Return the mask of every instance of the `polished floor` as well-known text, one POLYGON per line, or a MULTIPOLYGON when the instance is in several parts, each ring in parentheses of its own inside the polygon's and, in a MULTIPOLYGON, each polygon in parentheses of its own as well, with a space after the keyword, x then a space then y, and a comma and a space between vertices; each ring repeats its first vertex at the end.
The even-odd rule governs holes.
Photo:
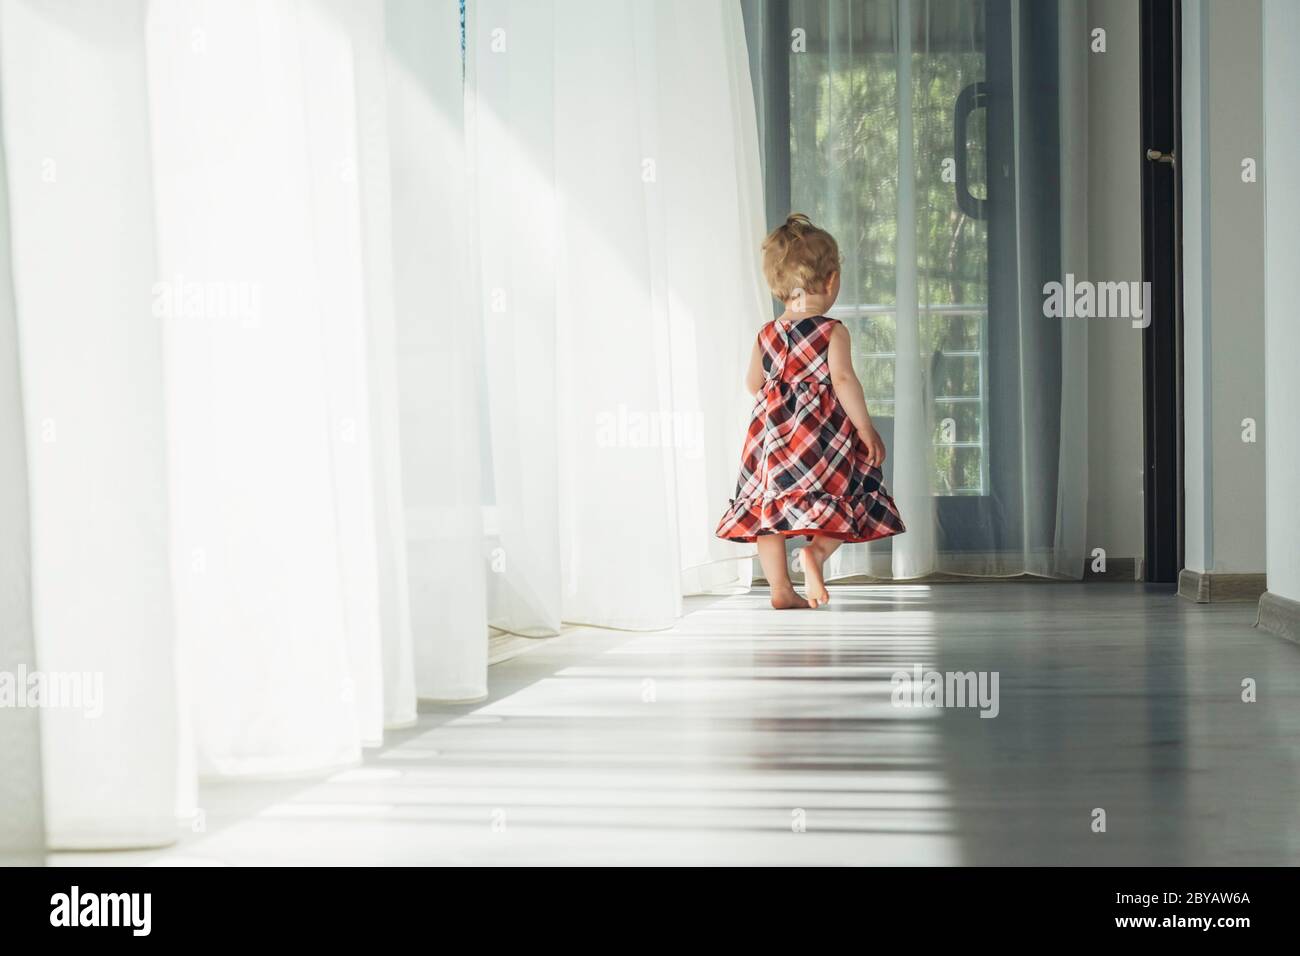
POLYGON ((432 709, 357 768, 313 780, 204 787, 206 827, 167 851, 54 855, 52 863, 335 864, 1300 864, 1300 647, 1253 628, 1253 605, 1193 605, 1165 591, 1110 584, 996 583, 836 588, 828 610, 772 613, 762 592, 699 603, 672 631, 639 634, 576 630, 492 668, 492 698, 478 705, 432 709), (997 674, 997 717, 984 718, 975 707, 899 706, 894 697, 896 672, 997 674), (1243 682, 1253 682, 1255 702, 1243 701, 1243 682))

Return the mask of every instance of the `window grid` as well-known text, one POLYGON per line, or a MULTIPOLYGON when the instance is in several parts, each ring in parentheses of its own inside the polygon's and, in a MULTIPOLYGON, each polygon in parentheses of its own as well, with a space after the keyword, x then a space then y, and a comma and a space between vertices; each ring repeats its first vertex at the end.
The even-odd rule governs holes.
MULTIPOLYGON (((955 304, 951 305, 920 305, 917 310, 924 316, 977 316, 980 320, 978 349, 939 349, 937 353, 946 358, 977 358, 979 362, 978 390, 976 395, 935 395, 930 398, 935 413, 941 405, 976 404, 978 408, 976 419, 978 438, 974 440, 943 442, 936 436, 933 442, 935 448, 963 449, 974 448, 980 450, 980 465, 979 486, 955 486, 945 493, 952 495, 988 495, 989 479, 987 383, 988 377, 987 325, 988 311, 986 306, 978 304, 955 304)), ((860 304, 833 307, 829 314, 835 319, 865 319, 897 315, 894 305, 860 304)), ((897 351, 855 352, 855 360, 896 361, 897 351)), ((895 399, 871 399, 870 404, 878 408, 883 407, 893 410, 896 404, 895 399)))

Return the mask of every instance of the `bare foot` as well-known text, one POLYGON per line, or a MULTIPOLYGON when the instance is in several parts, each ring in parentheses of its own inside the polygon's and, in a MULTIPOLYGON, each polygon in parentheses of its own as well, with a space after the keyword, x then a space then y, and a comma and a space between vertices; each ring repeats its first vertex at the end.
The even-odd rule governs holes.
POLYGON ((801 549, 801 563, 803 568, 805 587, 809 606, 815 609, 829 603, 829 595, 822 576, 822 558, 813 546, 806 546, 801 549))
POLYGON ((774 609, 805 609, 810 607, 809 603, 790 587, 782 589, 771 589, 771 604, 774 609))

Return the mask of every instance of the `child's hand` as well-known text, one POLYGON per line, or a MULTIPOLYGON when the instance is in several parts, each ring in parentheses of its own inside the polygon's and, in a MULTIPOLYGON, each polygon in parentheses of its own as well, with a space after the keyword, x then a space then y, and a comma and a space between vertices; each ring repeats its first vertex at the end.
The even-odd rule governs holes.
POLYGON ((868 424, 864 429, 858 429, 858 435, 867 452, 868 464, 877 467, 881 467, 885 461, 886 453, 883 441, 873 425, 868 424))

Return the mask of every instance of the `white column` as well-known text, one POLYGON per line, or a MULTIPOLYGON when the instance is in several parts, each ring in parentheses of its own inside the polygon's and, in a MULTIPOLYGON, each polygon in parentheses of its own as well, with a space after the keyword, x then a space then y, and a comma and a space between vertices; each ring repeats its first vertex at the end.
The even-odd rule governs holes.
POLYGON ((1212 417, 1210 398, 1211 377, 1208 370, 1211 343, 1208 317, 1210 280, 1208 231, 1210 223, 1206 136, 1208 100, 1207 81, 1208 57, 1205 50, 1205 0, 1184 0, 1182 7, 1182 150, 1181 163, 1183 212, 1184 422, 1185 568, 1204 572, 1213 568, 1213 522, 1210 508, 1213 475, 1208 434, 1212 417))
POLYGON ((1263 167, 1266 195, 1265 291, 1266 314, 1265 385, 1266 496, 1267 534, 1266 550, 1268 590, 1272 595, 1300 602, 1300 551, 1296 539, 1300 529, 1300 431, 1295 420, 1300 404, 1300 375, 1295 374, 1300 348, 1300 322, 1296 322, 1295 305, 1298 284, 1296 264, 1300 259, 1300 120, 1295 109, 1295 93, 1300 84, 1300 5, 1291 0, 1265 0, 1263 23, 1265 149, 1263 167))
POLYGON ((1186 0, 1183 5, 1182 150, 1183 202, 1185 471, 1186 519, 1185 567, 1193 571, 1250 573, 1264 570, 1265 515, 1260 490, 1264 484, 1266 448, 1261 431, 1264 419, 1263 179, 1262 150, 1263 121, 1260 98, 1261 3, 1257 0, 1240 0, 1232 5, 1186 0), (1242 165, 1249 161, 1261 166, 1257 182, 1242 165))

